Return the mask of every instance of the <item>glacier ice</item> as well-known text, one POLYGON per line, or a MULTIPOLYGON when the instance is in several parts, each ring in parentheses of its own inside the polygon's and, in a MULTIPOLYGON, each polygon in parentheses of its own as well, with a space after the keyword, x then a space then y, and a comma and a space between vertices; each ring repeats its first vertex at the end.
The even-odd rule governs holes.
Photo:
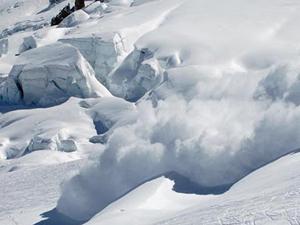
POLYGON ((122 37, 117 33, 104 33, 106 34, 99 35, 76 37, 72 37, 68 38, 60 39, 61 42, 70 44, 77 48, 94 69, 97 78, 101 83, 106 84, 107 82, 107 77, 110 72, 115 68, 122 59, 126 53, 122 41, 122 37))
POLYGON ((57 104, 63 102, 71 96, 86 98, 93 97, 110 96, 109 91, 96 80, 93 69, 76 48, 66 44, 55 44, 31 50, 22 54, 21 59, 12 69, 6 81, 1 84, 0 99, 3 101, 10 103, 18 103, 23 102, 28 105, 37 105, 44 106, 57 104))

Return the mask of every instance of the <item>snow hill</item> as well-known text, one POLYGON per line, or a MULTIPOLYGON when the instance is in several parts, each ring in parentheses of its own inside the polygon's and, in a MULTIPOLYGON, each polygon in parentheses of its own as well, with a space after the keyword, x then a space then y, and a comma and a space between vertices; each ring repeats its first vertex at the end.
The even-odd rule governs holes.
POLYGON ((67 4, 75 4, 70 0, 0 0, 0 224, 44 225, 165 224, 197 224, 204 225, 223 224, 284 225, 300 223, 300 179, 299 169, 300 129, 300 2, 296 0, 228 0, 223 2, 215 0, 128 0, 86 1, 86 7, 73 13, 57 26, 50 26, 51 19, 67 4))

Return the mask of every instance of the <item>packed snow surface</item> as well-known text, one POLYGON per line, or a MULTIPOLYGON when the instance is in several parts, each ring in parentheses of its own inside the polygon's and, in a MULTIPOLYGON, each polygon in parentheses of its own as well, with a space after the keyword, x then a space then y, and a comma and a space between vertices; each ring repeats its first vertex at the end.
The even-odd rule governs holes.
MULTIPOLYGON (((297 215, 299 207, 298 180, 299 154, 286 155, 300 148, 300 30, 300 2, 296 0, 229 0, 222 2, 215 0, 111 0, 104 3, 87 1, 87 7, 70 15, 59 26, 49 27, 49 20, 70 1, 24 0, 0 0, 0 155, 1 163, 0 184, 6 190, 11 190, 6 198, 0 198, 0 220, 16 222, 22 218, 9 204, 18 206, 26 211, 25 216, 31 224, 39 220, 39 214, 55 209, 56 214, 70 219, 69 223, 106 224, 123 224, 128 221, 133 224, 252 224, 293 224, 300 220, 297 215), (56 174, 66 170, 72 174, 46 178, 54 185, 47 194, 54 195, 43 204, 38 203, 40 195, 35 199, 22 202, 12 197, 17 183, 27 196, 35 190, 20 180, 25 174, 33 184, 39 174, 51 173, 52 169, 56 174), (180 179, 169 180, 168 174, 177 174, 180 179), (56 185, 64 180, 60 194, 56 185), (176 185, 182 183, 186 184, 177 190, 176 185), (49 162, 43 160, 44 154, 49 158, 49 162), (80 169, 74 169, 73 164, 80 165, 80 169)), ((48 222, 54 219, 53 213, 48 213, 48 222)), ((35 189, 41 194, 42 186, 35 189)))

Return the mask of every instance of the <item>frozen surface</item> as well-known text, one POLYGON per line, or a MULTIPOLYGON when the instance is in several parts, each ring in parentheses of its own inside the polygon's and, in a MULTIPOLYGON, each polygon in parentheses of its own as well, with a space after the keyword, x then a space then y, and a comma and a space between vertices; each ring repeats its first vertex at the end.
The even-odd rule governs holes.
POLYGON ((0 99, 5 102, 18 104, 23 102, 28 105, 39 105, 44 106, 57 104, 65 101, 68 97, 72 96, 84 98, 110 96, 109 91, 97 81, 93 70, 89 64, 76 48, 71 46, 60 44, 53 44, 26 52, 20 58, 17 64, 15 64, 10 73, 6 82, 2 83, 0 91, 0 99))
POLYGON ((182 225, 201 224, 206 225, 235 224, 240 225, 244 224, 271 225, 277 224, 284 225, 296 224, 299 220, 299 202, 300 198, 299 185, 299 173, 295 169, 300 167, 300 156, 298 152, 297 154, 287 156, 262 168, 251 174, 237 183, 225 194, 216 196, 210 195, 203 196, 191 195, 185 195, 172 191, 172 182, 165 178, 159 178, 147 183, 136 189, 124 197, 109 206, 89 221, 86 225, 123 224, 127 222, 131 224, 147 224, 182 225))
MULTIPOLYGON (((11 191, 0 200, 1 216, 0 223, 8 224, 23 221, 33 224, 41 220, 40 214, 48 215, 45 222, 51 223, 54 211, 70 218, 69 222, 93 224, 124 224, 124 220, 136 224, 279 224, 299 224, 298 180, 299 154, 283 156, 300 148, 300 68, 299 17, 300 3, 296 0, 230 0, 222 2, 215 0, 112 0, 105 3, 87 1, 88 7, 71 15, 59 26, 49 27, 49 20, 63 7, 71 1, 25 0, 0 0, 0 97, 0 127, 1 189, 11 191), (25 175, 31 184, 35 184, 35 177, 43 174, 60 173, 67 170, 75 175, 46 178, 54 187, 45 195, 46 200, 38 204, 29 199, 13 198, 13 193, 31 197, 36 190, 20 180, 25 175), (173 181, 161 176, 170 172, 181 175, 182 181, 175 180, 175 187, 172 191, 173 181), (22 215, 10 205, 18 206, 27 213, 22 215), (75 159, 79 169, 70 166, 75 159), (180 190, 186 194, 174 192, 183 183, 180 190), (59 195, 58 184, 64 179, 59 195)), ((42 198, 42 185, 37 194, 37 199, 42 198)))

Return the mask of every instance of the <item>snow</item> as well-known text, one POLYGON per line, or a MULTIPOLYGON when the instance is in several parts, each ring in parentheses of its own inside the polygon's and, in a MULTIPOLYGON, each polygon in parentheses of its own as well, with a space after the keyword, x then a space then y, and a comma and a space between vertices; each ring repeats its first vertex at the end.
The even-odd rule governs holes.
POLYGON ((61 39, 59 41, 70 44, 78 49, 85 58, 88 61, 95 71, 96 77, 99 81, 106 85, 107 81, 107 77, 110 72, 117 66, 126 53, 122 41, 122 37, 117 33, 107 33, 103 35, 99 36, 100 35, 73 37, 61 39))
POLYGON ((64 20, 59 26, 49 27, 49 20, 70 1, 26 0, 0 0, 1 21, 0 68, 0 186, 5 191, 0 198, 0 224, 23 223, 33 224, 45 219, 45 222, 60 224, 59 217, 67 216, 71 222, 93 224, 211 224, 297 224, 299 207, 298 180, 299 153, 289 154, 300 147, 300 122, 299 11, 300 5, 297 0, 229 0, 225 2, 214 0, 112 0, 105 3, 87 1, 87 8, 77 11, 64 20), (170 172, 180 175, 187 186, 192 183, 194 194, 176 193, 176 186, 181 182, 164 177, 170 172), (37 177, 44 177, 49 186, 37 182, 37 177), (66 176, 66 170, 74 175, 66 176), (58 185, 63 181, 60 192, 58 185))
POLYGON ((200 224, 245 224, 291 224, 296 223, 298 219, 297 213, 299 212, 299 191, 297 187, 299 184, 298 172, 294 169, 299 167, 299 153, 289 155, 258 170, 248 176, 237 183, 226 193, 218 196, 208 195, 204 196, 190 195, 185 196, 172 190, 173 182, 163 177, 158 178, 139 187, 109 206, 86 223, 88 225, 99 224, 122 224, 127 221, 131 224, 146 224, 200 224))
POLYGON ((70 46, 61 44, 53 44, 26 52, 22 55, 17 64, 14 65, 8 77, 8 81, 3 83, 2 84, 0 95, 1 99, 9 103, 18 103, 23 102, 28 105, 32 104, 45 106, 60 103, 64 101, 71 96, 86 98, 91 97, 97 97, 110 96, 110 92, 96 80, 94 72, 89 64, 78 51, 78 50, 70 46), (10 93, 13 87, 14 92, 10 93))
POLYGON ((228 193, 211 200, 208 204, 191 208, 182 213, 157 224, 197 224, 200 220, 202 224, 228 224, 232 223, 241 224, 256 224, 260 225, 265 224, 269 225, 278 224, 286 225, 291 224, 297 224, 299 220, 299 177, 298 172, 294 170, 299 166, 299 153, 286 156, 256 171, 234 185, 228 193))

